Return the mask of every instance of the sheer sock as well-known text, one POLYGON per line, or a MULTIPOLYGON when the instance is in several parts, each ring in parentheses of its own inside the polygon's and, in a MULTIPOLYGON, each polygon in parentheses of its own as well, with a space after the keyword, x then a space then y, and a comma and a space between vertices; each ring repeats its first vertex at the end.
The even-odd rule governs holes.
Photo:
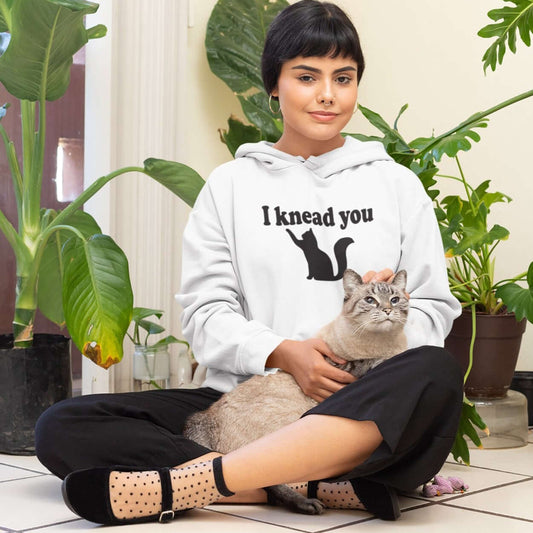
MULTIPOLYGON (((109 484, 109 489, 111 508, 116 518, 123 519, 137 518, 158 515, 162 512, 162 490, 160 477, 158 471, 145 471, 119 472, 115 471, 110 473, 109 484)), ((222 470, 220 458, 210 461, 198 463, 181 468, 170 470, 170 475, 172 491, 172 510, 177 512, 206 506, 225 496, 229 496, 233 494, 226 486, 222 476, 222 470)))

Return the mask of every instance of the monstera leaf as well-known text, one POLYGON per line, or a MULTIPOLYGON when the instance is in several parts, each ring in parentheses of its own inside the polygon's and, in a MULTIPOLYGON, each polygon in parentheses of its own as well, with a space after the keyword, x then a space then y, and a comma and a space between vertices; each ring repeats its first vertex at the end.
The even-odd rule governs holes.
POLYGON ((69 85, 72 56, 91 38, 101 37, 106 34, 103 25, 86 30, 84 26, 84 17, 96 11, 99 5, 83 0, 0 0, 1 26, 12 35, 6 51, 0 58, 0 80, 11 94, 22 100, 36 101, 41 99, 56 100, 64 94, 69 85))
POLYGON ((519 321, 526 317, 528 321, 533 323, 533 261, 529 266, 526 279, 528 287, 524 288, 515 283, 510 283, 503 285, 497 289, 496 296, 502 299, 509 311, 514 312, 518 321, 519 321))
POLYGON ((477 34, 484 38, 496 38, 492 45, 487 49, 482 59, 485 72, 489 67, 494 71, 497 65, 502 63, 507 47, 515 54, 516 50, 517 32, 525 45, 530 46, 531 42, 531 37, 530 33, 533 33, 533 0, 504 0, 515 5, 511 6, 505 6, 488 12, 488 17, 497 23, 490 24, 481 29, 477 34))

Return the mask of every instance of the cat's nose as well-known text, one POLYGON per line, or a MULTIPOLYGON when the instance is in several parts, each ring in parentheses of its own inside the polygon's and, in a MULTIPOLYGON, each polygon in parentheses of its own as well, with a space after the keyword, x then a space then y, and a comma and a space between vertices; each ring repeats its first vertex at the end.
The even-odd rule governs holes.
POLYGON ((392 310, 392 308, 384 308, 384 312, 388 315, 390 315, 390 314, 392 310))

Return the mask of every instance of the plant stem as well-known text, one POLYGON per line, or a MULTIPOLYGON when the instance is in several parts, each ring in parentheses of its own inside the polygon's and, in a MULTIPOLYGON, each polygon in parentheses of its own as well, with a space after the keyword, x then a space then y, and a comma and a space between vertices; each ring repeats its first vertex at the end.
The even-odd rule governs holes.
POLYGON ((488 116, 504 108, 514 104, 529 97, 533 96, 533 90, 529 90, 488 109, 488 110, 474 114, 468 119, 447 132, 437 137, 427 146, 416 155, 417 159, 429 152, 443 139, 453 134, 463 128, 471 125, 483 118, 488 116))
POLYGON ((472 368, 473 364, 473 353, 476 335, 476 316, 475 305, 471 306, 472 316, 472 333, 470 345, 469 350, 469 364, 464 376, 464 383, 465 385, 468 378, 472 368))
POLYGON ((94 182, 73 201, 63 210, 58 215, 50 225, 50 227, 60 224, 69 216, 82 206, 87 201, 91 198, 110 181, 119 175, 131 172, 139 172, 144 173, 144 169, 140 167, 124 167, 126 168, 119 169, 105 176, 100 177, 94 182))

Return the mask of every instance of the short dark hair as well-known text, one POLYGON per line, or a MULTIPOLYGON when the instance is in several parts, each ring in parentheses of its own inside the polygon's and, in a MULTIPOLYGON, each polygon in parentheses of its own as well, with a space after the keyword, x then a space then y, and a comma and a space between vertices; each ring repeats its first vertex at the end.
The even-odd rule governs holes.
POLYGON ((302 0, 287 7, 276 16, 268 30, 262 56, 262 79, 266 91, 269 96, 276 87, 283 63, 298 56, 308 57, 313 56, 323 57, 328 56, 335 57, 340 56, 352 58, 358 65, 357 79, 360 80, 364 70, 364 59, 358 35, 354 25, 343 10, 334 4, 315 0, 302 0))

